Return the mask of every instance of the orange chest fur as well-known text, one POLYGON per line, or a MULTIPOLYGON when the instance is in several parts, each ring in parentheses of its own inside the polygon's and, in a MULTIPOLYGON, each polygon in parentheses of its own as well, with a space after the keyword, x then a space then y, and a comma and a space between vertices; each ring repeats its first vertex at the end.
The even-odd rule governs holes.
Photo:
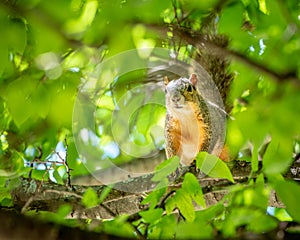
POLYGON ((180 157, 181 161, 184 165, 190 165, 199 151, 201 151, 203 147, 203 143, 205 142, 207 135, 207 127, 202 118, 198 108, 193 103, 189 103, 187 107, 183 109, 172 109, 168 112, 173 117, 170 117, 168 122, 169 128, 167 139, 167 141, 172 141, 169 145, 173 147, 173 151, 180 157))

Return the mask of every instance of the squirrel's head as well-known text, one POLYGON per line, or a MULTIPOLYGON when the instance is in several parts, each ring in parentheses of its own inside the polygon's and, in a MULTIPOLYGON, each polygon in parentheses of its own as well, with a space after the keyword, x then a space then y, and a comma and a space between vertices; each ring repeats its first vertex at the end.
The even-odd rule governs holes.
POLYGON ((190 77, 189 79, 185 78, 180 78, 175 80, 169 81, 168 77, 164 77, 165 90, 166 96, 166 101, 167 107, 171 107, 177 109, 185 107, 187 101, 188 102, 195 102, 199 93, 196 88, 196 87, 198 80, 197 75, 193 73, 190 77))

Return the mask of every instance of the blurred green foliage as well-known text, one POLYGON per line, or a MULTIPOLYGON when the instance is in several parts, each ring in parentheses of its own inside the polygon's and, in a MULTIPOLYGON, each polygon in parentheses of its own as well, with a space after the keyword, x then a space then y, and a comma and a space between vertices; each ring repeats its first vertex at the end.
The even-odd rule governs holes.
MULTIPOLYGON (((177 190, 175 196, 167 201, 165 215, 162 208, 155 208, 166 192, 166 188, 161 188, 148 195, 144 202, 151 205, 150 210, 140 213, 141 220, 131 225, 124 216, 103 223, 99 230, 134 238, 134 228, 148 234, 150 238, 212 238, 217 230, 225 237, 234 237, 240 227, 245 227, 248 232, 261 233, 275 229, 283 213, 272 216, 266 214, 268 195, 272 188, 276 190, 280 198, 286 205, 286 210, 293 220, 300 222, 297 202, 300 189, 299 185, 281 178, 293 160, 293 153, 298 154, 293 145, 299 141, 300 123, 300 96, 299 92, 300 66, 300 5, 298 1, 266 0, 210 0, 204 1, 172 0, 117 0, 111 1, 81 0, 15 0, 0 2, 0 206, 9 206, 13 204, 9 193, 18 183, 17 176, 30 177, 41 180, 50 180, 63 184, 67 177, 65 161, 67 148, 67 162, 73 176, 89 173, 83 163, 87 160, 78 154, 72 134, 73 107, 80 87, 95 76, 99 63, 111 56, 133 48, 150 47, 162 47, 179 51, 183 57, 193 57, 195 47, 180 41, 171 30, 179 28, 191 33, 202 32, 206 20, 213 18, 214 25, 210 25, 211 34, 224 34, 230 38, 229 48, 232 58, 230 70, 236 75, 229 94, 233 105, 231 116, 235 119, 228 121, 227 144, 233 156, 252 162, 254 173, 257 169, 259 157, 263 158, 263 170, 256 183, 250 181, 246 187, 234 186, 224 201, 201 211, 195 211, 192 201, 204 206, 201 189, 191 175, 186 175, 181 189, 177 190), (249 161, 238 153, 249 141, 252 145, 252 155, 249 161), (273 138, 264 155, 260 156, 259 152, 268 136, 273 138), (178 209, 186 220, 178 223, 172 211, 178 209), (162 36, 157 30, 165 26, 162 36), (269 182, 265 182, 263 177, 269 177, 269 182)), ((98 159, 111 159, 117 164, 129 161, 135 158, 119 150, 112 136, 111 119, 118 107, 129 103, 134 105, 146 97, 136 91, 124 97, 128 90, 145 86, 145 72, 135 71, 111 80, 108 71, 98 93, 90 99, 96 104, 95 129, 83 129, 88 141, 88 147, 97 147, 98 159)), ((147 151, 136 153, 139 157, 164 148, 161 129, 153 126, 163 126, 165 110, 161 105, 146 105, 134 112, 129 120, 130 140, 134 145, 147 146, 147 151)), ((88 190, 81 201, 87 208, 103 201, 103 195, 99 200, 95 193, 88 190)), ((174 164, 157 173, 155 181, 165 181, 174 164)), ((67 207, 52 216, 53 222, 60 222, 70 211, 67 207)), ((224 170, 215 170, 215 176, 232 179, 231 175, 224 170)), ((122 124, 123 118, 117 121, 119 137, 123 134, 122 124)), ((157 91, 157 98, 162 99, 163 95, 157 91)), ((99 166, 92 161, 92 170, 99 166)))

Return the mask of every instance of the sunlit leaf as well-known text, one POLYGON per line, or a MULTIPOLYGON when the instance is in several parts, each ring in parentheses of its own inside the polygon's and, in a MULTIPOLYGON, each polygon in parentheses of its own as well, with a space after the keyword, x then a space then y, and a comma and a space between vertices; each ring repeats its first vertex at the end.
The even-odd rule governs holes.
POLYGON ((259 7, 260 11, 264 13, 264 14, 268 14, 268 8, 267 10, 266 0, 261 0, 257 1, 259 2, 259 7))
POLYGON ((103 202, 107 196, 108 196, 112 189, 112 187, 108 186, 106 186, 106 188, 105 186, 101 192, 99 199, 99 204, 103 202))
POLYGON ((126 221, 128 217, 124 216, 120 216, 112 220, 106 221, 103 222, 103 230, 107 233, 117 236, 121 236, 129 238, 134 238, 136 237, 134 233, 134 228, 130 223, 126 221))
POLYGON ((4 188, 0 187, 0 206, 7 207, 11 207, 13 206, 13 202, 11 198, 11 195, 9 189, 4 188))
POLYGON ((176 156, 175 156, 171 158, 162 162, 162 163, 157 166, 153 177, 151 180, 155 182, 160 181, 166 178, 171 174, 175 172, 179 165, 179 158, 176 156))
POLYGON ((241 31, 242 29, 243 22, 244 18, 244 14, 245 8, 241 2, 242 1, 235 1, 222 11, 222 14, 220 18, 218 26, 219 26, 220 32, 225 33, 231 37, 232 41, 232 47, 242 48, 244 52, 250 45, 253 40, 253 38, 245 31, 241 31), (233 22, 232 19, 236 19, 233 22))
POLYGON ((41 170, 33 169, 31 173, 31 177, 34 179, 36 179, 42 181, 47 181, 49 178, 49 172, 45 170, 41 170))
POLYGON ((82 201, 83 205, 88 208, 90 207, 94 207, 98 205, 99 203, 98 195, 97 194, 92 188, 88 188, 85 192, 83 196, 82 201))
POLYGON ((205 208, 206 204, 203 196, 202 189, 196 177, 191 173, 186 173, 182 184, 182 188, 185 192, 186 190, 186 194, 189 194, 194 201, 201 206, 205 208))
POLYGON ((58 171, 57 168, 55 171, 54 169, 53 176, 54 177, 56 182, 60 184, 63 184, 64 183, 61 176, 58 171))
POLYGON ((64 218, 69 214, 70 214, 72 210, 72 206, 68 204, 64 204, 66 205, 61 205, 57 211, 56 213, 62 218, 64 218))
POLYGON ((139 215, 143 218, 145 222, 150 223, 154 223, 156 221, 161 217, 163 213, 163 209, 159 208, 155 208, 157 209, 152 209, 145 211, 139 212, 139 215))
POLYGON ((176 217, 173 215, 164 215, 166 216, 162 216, 160 219, 151 230, 149 233, 149 239, 172 239, 174 236, 176 228, 176 217))
POLYGON ((232 175, 228 167, 225 162, 224 162, 220 159, 214 155, 206 153, 207 152, 200 152, 196 157, 196 164, 199 169, 203 172, 211 177, 222 178, 228 179, 232 182, 234 182, 233 176, 232 175))
POLYGON ((268 214, 270 214, 270 215, 275 217, 280 221, 284 222, 293 221, 293 219, 288 213, 286 210, 287 209, 282 208, 268 207, 268 211, 267 209, 268 214))
MULTIPOLYGON (((290 157, 290 153, 289 151, 285 151, 284 146, 282 145, 278 142, 274 140, 273 140, 268 147, 268 148, 263 159, 263 169, 266 174, 271 174, 284 173, 286 170, 290 165, 292 161, 292 158, 290 157)), ((290 146, 292 145, 292 141, 290 141, 290 146)))
POLYGON ((296 182, 288 181, 278 181, 277 183, 276 181, 274 188, 279 197, 283 202, 286 206, 287 211, 295 221, 300 222, 300 213, 297 206, 299 205, 300 193, 300 187, 296 182))
POLYGON ((189 194, 188 195, 184 189, 180 189, 176 191, 175 195, 168 199, 165 206, 167 214, 170 214, 177 208, 182 215, 188 222, 192 222, 195 218, 195 210, 193 205, 191 196, 189 194))
POLYGON ((175 202, 176 206, 185 219, 189 222, 192 222, 195 218, 195 211, 194 207, 192 203, 192 199, 183 189, 179 189, 178 191, 177 189, 175 196, 173 197, 175 202))
POLYGON ((277 221, 273 218, 272 217, 267 215, 259 210, 254 210, 250 208, 233 208, 226 218, 222 229, 223 232, 225 237, 231 237, 235 235, 238 228, 238 227, 243 226, 247 229, 257 233, 260 233, 264 231, 269 231, 277 227, 277 221))
POLYGON ((177 227, 176 230, 176 237, 178 237, 178 239, 209 239, 213 238, 213 227, 209 224, 208 224, 204 221, 199 221, 195 222, 191 222, 193 223, 185 222, 180 222, 177 227))
POLYGON ((153 208, 158 204, 165 193, 167 189, 168 180, 166 178, 162 180, 158 183, 158 184, 153 191, 146 196, 141 203, 142 204, 150 204, 150 208, 153 208))

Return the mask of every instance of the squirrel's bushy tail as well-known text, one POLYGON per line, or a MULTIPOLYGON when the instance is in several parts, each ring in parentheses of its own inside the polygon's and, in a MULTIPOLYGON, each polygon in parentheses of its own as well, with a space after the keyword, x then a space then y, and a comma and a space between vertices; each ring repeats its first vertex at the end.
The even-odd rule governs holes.
POLYGON ((204 36, 211 42, 210 46, 206 46, 205 44, 199 46, 204 46, 200 49, 197 49, 197 54, 195 59, 211 76, 218 89, 223 101, 225 108, 226 112, 230 112, 232 105, 229 101, 228 96, 233 78, 233 74, 229 70, 229 61, 223 55, 216 51, 212 46, 215 45, 219 47, 226 47, 228 44, 228 40, 225 36, 213 34, 213 35, 209 34, 204 36))

